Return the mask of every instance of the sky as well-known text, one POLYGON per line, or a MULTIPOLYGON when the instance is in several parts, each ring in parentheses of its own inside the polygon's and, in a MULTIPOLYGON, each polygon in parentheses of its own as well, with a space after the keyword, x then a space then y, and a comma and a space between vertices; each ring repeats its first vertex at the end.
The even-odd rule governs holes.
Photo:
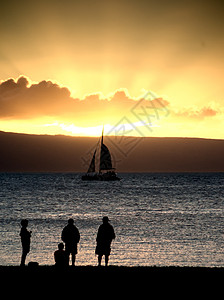
POLYGON ((79 136, 97 136, 101 134, 103 124, 105 135, 123 135, 170 137, 194 137, 224 139, 224 87, 223 83, 224 67, 224 2, 216 0, 211 1, 141 0, 136 1, 128 0, 94 0, 64 0, 22 1, 2 1, 0 12, 0 130, 4 131, 40 134, 61 134, 79 136))

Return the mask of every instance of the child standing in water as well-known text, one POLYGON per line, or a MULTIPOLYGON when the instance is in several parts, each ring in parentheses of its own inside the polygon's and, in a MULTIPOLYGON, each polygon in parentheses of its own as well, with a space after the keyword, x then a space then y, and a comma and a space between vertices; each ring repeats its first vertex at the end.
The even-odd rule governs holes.
POLYGON ((30 250, 30 240, 32 231, 28 231, 27 228, 28 224, 28 220, 24 219, 21 221, 21 225, 22 227, 20 232, 22 247, 22 253, 21 262, 20 266, 25 266, 25 263, 26 257, 30 250))

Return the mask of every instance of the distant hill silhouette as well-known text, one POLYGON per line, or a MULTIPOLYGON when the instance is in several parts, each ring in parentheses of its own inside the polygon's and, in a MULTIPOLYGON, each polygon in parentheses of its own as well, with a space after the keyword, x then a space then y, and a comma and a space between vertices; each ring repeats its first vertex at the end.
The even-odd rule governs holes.
MULTIPOLYGON (((105 137, 104 142, 110 148, 113 160, 118 172, 224 172, 224 140, 219 140, 192 138, 159 138, 105 137)), ((0 172, 85 172, 91 159, 91 154, 95 149, 98 138, 61 136, 34 135, 0 132, 0 172)))

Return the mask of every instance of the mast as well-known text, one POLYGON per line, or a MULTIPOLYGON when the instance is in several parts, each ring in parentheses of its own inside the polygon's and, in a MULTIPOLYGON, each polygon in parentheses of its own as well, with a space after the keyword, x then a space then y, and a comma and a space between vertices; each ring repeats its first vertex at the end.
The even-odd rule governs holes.
POLYGON ((100 174, 102 170, 109 170, 113 169, 112 166, 111 157, 110 152, 106 145, 103 142, 103 138, 104 128, 103 126, 101 141, 100 158, 99 172, 100 174))
POLYGON ((103 140, 104 128, 104 124, 103 126, 102 133, 101 142, 101 146, 103 144, 103 140))
POLYGON ((101 138, 100 151, 99 167, 99 173, 101 173, 101 163, 102 151, 103 139, 104 129, 104 125, 103 125, 101 138))

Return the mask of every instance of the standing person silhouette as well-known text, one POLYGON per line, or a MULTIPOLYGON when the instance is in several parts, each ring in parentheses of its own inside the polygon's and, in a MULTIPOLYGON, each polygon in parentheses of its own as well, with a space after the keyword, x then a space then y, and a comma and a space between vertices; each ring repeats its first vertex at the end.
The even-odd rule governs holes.
POLYGON ((23 219, 21 222, 21 226, 22 226, 20 233, 22 246, 22 253, 21 262, 20 266, 25 266, 25 263, 26 257, 30 250, 30 240, 32 231, 28 231, 27 228, 28 224, 28 220, 27 219, 23 219))
POLYGON ((102 266, 101 265, 102 256, 105 255, 105 266, 107 266, 108 265, 109 257, 111 250, 111 248, 110 248, 112 240, 115 239, 115 233, 113 227, 109 222, 109 220, 107 216, 106 216, 101 220, 103 220, 103 224, 101 224, 98 230, 96 241, 97 243, 95 253, 96 254, 98 255, 98 266, 102 266))
POLYGON ((64 227, 61 237, 63 242, 65 243, 65 251, 67 256, 68 262, 68 266, 69 264, 69 259, 70 253, 72 256, 72 266, 74 266, 77 252, 77 244, 78 244, 80 240, 80 236, 79 232, 77 228, 74 224, 74 220, 73 219, 69 219, 68 221, 68 225, 64 227))

